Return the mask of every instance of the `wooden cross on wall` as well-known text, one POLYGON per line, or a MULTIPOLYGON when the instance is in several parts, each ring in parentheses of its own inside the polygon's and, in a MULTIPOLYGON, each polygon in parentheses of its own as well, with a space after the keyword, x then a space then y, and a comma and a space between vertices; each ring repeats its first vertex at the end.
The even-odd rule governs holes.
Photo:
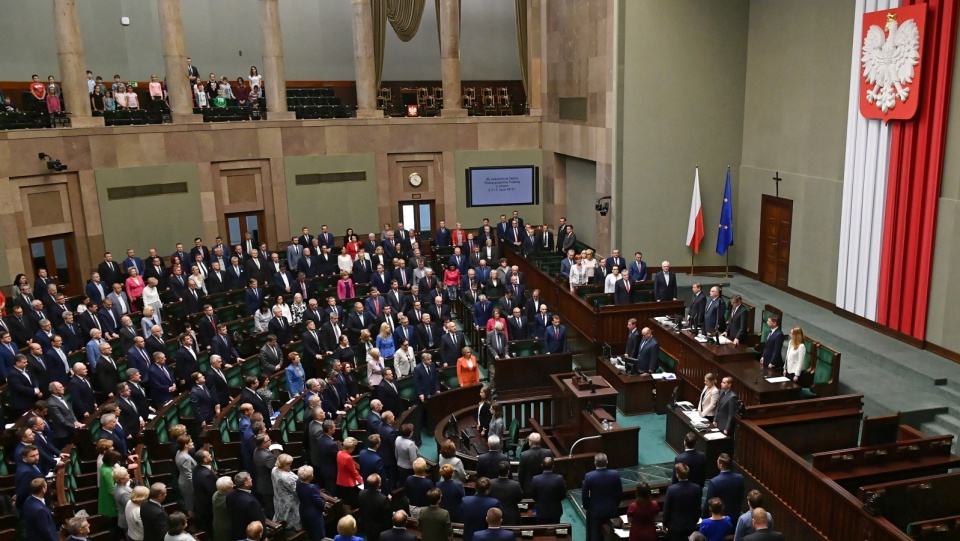
POLYGON ((779 197, 779 184, 783 179, 779 176, 779 172, 777 171, 774 177, 771 178, 775 181, 776 191, 776 197, 779 197))

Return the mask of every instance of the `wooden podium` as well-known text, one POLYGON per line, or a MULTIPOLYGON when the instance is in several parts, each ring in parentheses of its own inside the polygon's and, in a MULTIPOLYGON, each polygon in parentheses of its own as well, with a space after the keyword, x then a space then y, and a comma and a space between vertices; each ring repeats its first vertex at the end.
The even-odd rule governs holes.
POLYGON ((551 374, 554 385, 554 400, 556 415, 554 419, 553 436, 562 449, 568 453, 577 441, 589 437, 593 438, 581 442, 572 450, 574 454, 605 452, 611 468, 635 466, 638 461, 639 427, 623 427, 618 424, 615 416, 618 392, 601 376, 587 376, 587 381, 581 383, 576 373, 551 374), (604 419, 608 421, 609 430, 603 430, 602 423, 604 419))

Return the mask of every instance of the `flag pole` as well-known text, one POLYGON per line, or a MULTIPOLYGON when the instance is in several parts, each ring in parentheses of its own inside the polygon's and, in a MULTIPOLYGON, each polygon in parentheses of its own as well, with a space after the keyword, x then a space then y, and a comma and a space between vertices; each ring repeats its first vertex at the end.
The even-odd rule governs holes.
MULTIPOLYGON (((707 272, 702 273, 703 276, 707 276, 719 278, 731 278, 729 261, 730 255, 730 250, 733 246, 732 242, 728 247, 725 253, 725 269, 723 273, 719 273, 707 272)), ((729 177, 731 167, 728 165, 727 169, 727 173, 729 177)))

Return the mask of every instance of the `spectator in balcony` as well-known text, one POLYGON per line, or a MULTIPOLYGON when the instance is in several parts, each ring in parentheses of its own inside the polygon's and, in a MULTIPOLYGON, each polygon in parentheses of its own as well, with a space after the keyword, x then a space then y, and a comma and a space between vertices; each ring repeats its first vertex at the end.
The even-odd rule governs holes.
POLYGON ((48 112, 52 113, 55 112, 59 112, 62 110, 60 101, 59 88, 54 84, 49 84, 47 88, 46 101, 48 112))
POLYGON ((223 76, 220 81, 219 88, 222 92, 225 99, 232 100, 236 99, 229 81, 227 77, 223 76))
POLYGON ((256 66, 251 66, 249 76, 249 82, 251 87, 258 88, 262 87, 262 77, 259 73, 256 66))
POLYGON ((95 83, 94 88, 100 88, 100 90, 101 94, 105 96, 108 90, 108 88, 103 84, 103 80, 101 76, 97 76, 95 80, 95 83))
POLYGON ((116 103, 114 95, 112 90, 107 90, 105 95, 103 99, 104 105, 104 111, 108 112, 112 112, 116 110, 116 103))
POLYGON ((88 94, 92 94, 96 85, 96 81, 94 79, 93 73, 89 70, 86 71, 88 94))
POLYGON ((46 93, 56 95, 59 99, 62 95, 62 90, 59 85, 56 84, 54 76, 50 75, 48 78, 47 86, 48 92, 46 93))
POLYGON ((125 88, 125 85, 123 84, 119 75, 115 73, 114 78, 114 82, 111 86, 111 90, 116 94, 120 89, 125 88))
POLYGON ((95 86, 93 91, 90 96, 91 106, 92 111, 94 116, 98 116, 102 115, 105 109, 105 96, 101 92, 99 86, 95 86))
POLYGON ((226 107, 227 103, 223 93, 222 89, 218 88, 216 90, 216 94, 212 101, 213 103, 213 107, 220 108, 226 107))
POLYGON ((18 110, 15 104, 13 104, 10 97, 5 97, 3 100, 3 104, 0 108, 4 112, 17 112, 18 110))
POLYGON ((211 72, 209 75, 208 81, 204 82, 204 89, 208 96, 208 100, 212 100, 217 95, 217 91, 219 88, 219 83, 214 73, 211 72))
POLYGON ((207 94, 204 89, 203 85, 198 83, 194 85, 193 90, 194 93, 196 106, 200 108, 204 108, 208 106, 207 94))
POLYGON ((236 81, 236 88, 233 89, 234 96, 240 106, 249 106, 249 98, 251 90, 242 77, 238 77, 236 81))
POLYGON ((262 97, 262 94, 259 85, 254 85, 250 93, 249 98, 251 105, 262 97))
POLYGON ((128 86, 126 94, 126 101, 127 109, 131 110, 135 110, 139 109, 139 103, 138 96, 134 90, 133 86, 128 86))
POLYGON ((127 98, 126 87, 122 83, 118 86, 114 85, 116 89, 114 92, 114 99, 116 102, 116 110, 127 110, 127 98))
POLYGON ((158 80, 157 75, 151 75, 151 80, 148 84, 149 93, 151 100, 156 101, 162 101, 164 97, 163 89, 162 85, 158 80))
POLYGON ((29 88, 32 95, 35 100, 34 105, 34 110, 42 110, 40 103, 45 102, 47 94, 47 87, 40 80, 38 75, 34 74, 32 77, 32 81, 29 88))

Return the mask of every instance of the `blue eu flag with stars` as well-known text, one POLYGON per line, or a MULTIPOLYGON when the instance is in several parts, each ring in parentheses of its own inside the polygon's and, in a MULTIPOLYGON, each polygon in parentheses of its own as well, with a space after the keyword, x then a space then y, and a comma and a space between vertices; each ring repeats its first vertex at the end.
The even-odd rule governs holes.
POLYGON ((729 246, 733 245, 733 221, 732 194, 730 170, 728 169, 726 177, 726 182, 719 229, 716 251, 719 255, 725 255, 729 246))

